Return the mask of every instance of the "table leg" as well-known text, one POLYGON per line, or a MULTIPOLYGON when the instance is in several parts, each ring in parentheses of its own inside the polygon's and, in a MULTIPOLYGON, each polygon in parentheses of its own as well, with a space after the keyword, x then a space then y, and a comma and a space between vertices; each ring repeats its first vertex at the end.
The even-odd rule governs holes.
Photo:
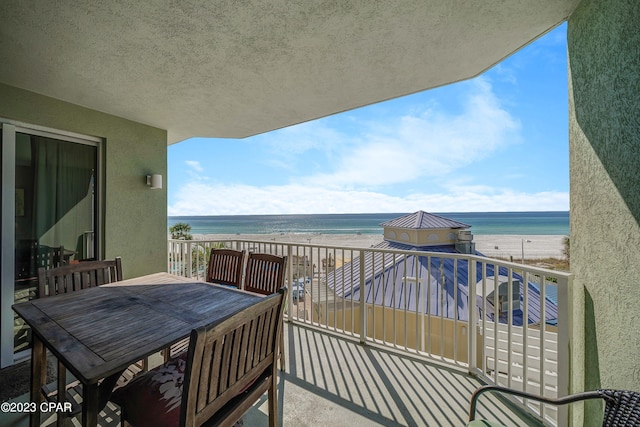
POLYGON ((83 427, 97 427, 97 420, 100 409, 98 403, 98 393, 99 389, 98 384, 95 383, 91 384, 83 384, 83 399, 82 422, 83 427))
POLYGON ((113 390, 118 380, 121 376, 124 370, 105 378, 98 387, 98 411, 101 411, 107 404, 109 400, 113 390))
POLYGON ((32 334, 32 346, 31 369, 31 378, 30 401, 37 406, 35 411, 31 412, 30 417, 30 427, 40 427, 40 404, 42 401, 42 394, 41 389, 46 379, 46 351, 42 342, 36 334, 32 334))
POLYGON ((97 426, 98 415, 102 409, 106 406, 112 391, 123 371, 122 371, 104 379, 100 384, 83 384, 82 426, 85 427, 89 426, 92 427, 97 426))
MULTIPOLYGON (((57 384, 57 401, 60 405, 64 403, 66 399, 66 369, 60 360, 58 361, 57 384)), ((65 418, 63 413, 57 410, 57 427, 63 427, 65 424, 65 418)))

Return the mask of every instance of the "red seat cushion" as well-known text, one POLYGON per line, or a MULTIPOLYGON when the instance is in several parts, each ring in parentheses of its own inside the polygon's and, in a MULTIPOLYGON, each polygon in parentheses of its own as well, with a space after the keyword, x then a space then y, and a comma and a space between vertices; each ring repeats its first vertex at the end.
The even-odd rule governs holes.
POLYGON ((110 399, 119 405, 125 414, 128 422, 137 427, 167 427, 179 425, 183 386, 186 363, 186 354, 182 354, 160 366, 136 377, 125 386, 115 391, 110 399))
MULTIPOLYGON (((110 400, 119 405, 126 414, 126 420, 135 427, 174 427, 179 426, 187 353, 185 352, 163 364, 143 374, 136 376, 125 386, 114 391, 110 400)), ((259 374, 237 394, 240 395, 252 386, 259 377, 259 374)), ((242 419, 236 425, 242 426, 242 419)))

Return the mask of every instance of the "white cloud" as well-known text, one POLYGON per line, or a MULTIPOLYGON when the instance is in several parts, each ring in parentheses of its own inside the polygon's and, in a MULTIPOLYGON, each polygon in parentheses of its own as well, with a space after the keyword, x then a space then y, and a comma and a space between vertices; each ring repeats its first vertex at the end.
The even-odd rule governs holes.
POLYGON ((349 191, 299 185, 260 187, 241 185, 206 184, 193 182, 183 187, 177 193, 176 201, 169 208, 169 216, 190 215, 286 214, 341 213, 384 212, 409 212, 421 209, 432 212, 514 211, 534 211, 569 210, 569 194, 565 192, 553 192, 525 193, 506 188, 499 189, 479 186, 471 187, 459 187, 446 193, 416 193, 402 197, 394 196, 378 192, 353 190, 349 191))
POLYGON ((192 161, 188 160, 184 163, 192 169, 198 172, 203 172, 204 170, 199 161, 192 161))
POLYGON ((520 141, 520 124, 500 104, 486 79, 478 78, 468 83, 471 89, 457 114, 448 113, 433 108, 413 115, 406 115, 386 125, 378 123, 372 128, 362 132, 366 135, 357 143, 342 147, 335 162, 336 166, 333 171, 312 176, 297 178, 308 185, 320 185, 333 188, 372 187, 408 182, 423 177, 432 177, 450 173, 488 156, 500 148, 520 141))
POLYGON ((517 74, 515 70, 511 67, 507 67, 501 63, 499 63, 492 68, 492 71, 494 74, 500 81, 514 85, 518 84, 517 83, 517 74))
POLYGON ((251 138, 250 143, 269 147, 271 155, 260 160, 265 164, 285 170, 293 169, 292 165, 298 161, 303 153, 315 152, 324 158, 331 159, 346 146, 356 141, 337 130, 327 126, 326 121, 320 120, 314 120, 271 132, 251 138))

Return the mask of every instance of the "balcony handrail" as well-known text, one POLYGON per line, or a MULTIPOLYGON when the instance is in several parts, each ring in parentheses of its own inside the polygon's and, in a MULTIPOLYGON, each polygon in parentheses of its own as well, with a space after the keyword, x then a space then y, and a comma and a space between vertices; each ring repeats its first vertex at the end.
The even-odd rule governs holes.
POLYGON ((270 245, 287 245, 310 248, 328 248, 340 250, 359 251, 398 254, 398 255, 407 254, 417 256, 422 256, 431 255, 437 257, 443 257, 455 259, 472 259, 479 261, 493 260, 502 266, 511 267, 515 269, 553 276, 557 276, 567 278, 572 277, 572 273, 556 270, 547 269, 511 261, 501 260, 480 255, 442 252, 435 252, 411 250, 403 250, 368 247, 368 248, 353 246, 327 245, 267 240, 247 239, 238 239, 228 238, 226 239, 194 239, 190 240, 168 239, 169 242, 190 244, 209 243, 258 243, 270 245))

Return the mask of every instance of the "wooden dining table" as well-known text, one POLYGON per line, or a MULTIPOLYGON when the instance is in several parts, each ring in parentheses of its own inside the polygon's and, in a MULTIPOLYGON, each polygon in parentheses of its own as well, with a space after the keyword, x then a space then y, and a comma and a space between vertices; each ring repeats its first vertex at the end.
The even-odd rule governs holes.
MULTIPOLYGON (((43 398, 41 388, 46 376, 46 349, 50 350, 82 384, 82 426, 97 426, 97 419, 121 373, 131 365, 189 336, 191 330, 223 319, 244 309, 261 300, 260 296, 222 286, 194 281, 165 273, 152 275, 87 289, 82 291, 39 299, 13 305, 13 309, 32 329, 31 401, 39 408, 43 398)), ((30 415, 30 426, 40 426, 40 413, 38 409, 30 415)))

